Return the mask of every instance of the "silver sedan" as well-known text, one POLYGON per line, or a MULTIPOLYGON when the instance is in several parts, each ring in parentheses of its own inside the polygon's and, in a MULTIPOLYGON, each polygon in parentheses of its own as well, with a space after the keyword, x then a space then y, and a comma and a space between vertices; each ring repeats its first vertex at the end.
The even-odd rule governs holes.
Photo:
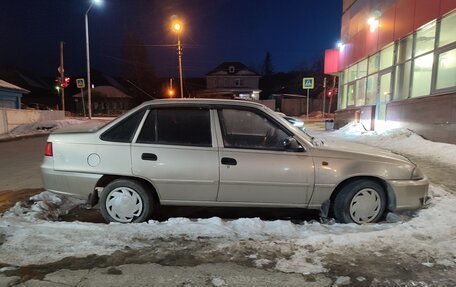
POLYGON ((321 144, 263 105, 243 101, 198 99, 160 100, 146 102, 105 126, 80 126, 60 129, 49 136, 41 169, 45 188, 49 191, 89 199, 92 204, 100 203, 100 210, 106 220, 117 222, 142 222, 149 218, 157 205, 299 208, 320 209, 323 216, 333 216, 338 222, 363 224, 382 220, 387 212, 421 208, 427 195, 428 181, 417 166, 405 157, 386 151, 353 144, 321 144))

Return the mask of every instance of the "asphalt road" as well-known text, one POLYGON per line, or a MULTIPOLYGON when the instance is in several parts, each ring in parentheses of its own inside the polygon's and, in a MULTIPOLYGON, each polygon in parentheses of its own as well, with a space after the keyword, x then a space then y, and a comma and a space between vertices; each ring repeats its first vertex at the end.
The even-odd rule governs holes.
POLYGON ((9 190, 18 190, 34 188, 42 188, 43 185, 41 180, 40 167, 44 154, 44 150, 47 138, 47 136, 41 136, 37 137, 31 137, 8 141, 0 142, 0 191, 9 190))

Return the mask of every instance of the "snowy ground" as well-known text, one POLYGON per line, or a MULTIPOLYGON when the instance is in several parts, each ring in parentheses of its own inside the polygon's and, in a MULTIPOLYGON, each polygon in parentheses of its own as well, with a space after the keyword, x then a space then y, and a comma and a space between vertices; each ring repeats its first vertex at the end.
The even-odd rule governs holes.
POLYGON ((312 134, 323 138, 327 140, 335 139, 350 140, 394 151, 400 153, 417 157, 426 158, 430 160, 452 165, 456 168, 456 145, 429 141, 422 138, 422 137, 407 129, 403 128, 388 130, 382 132, 370 131, 366 131, 363 125, 351 123, 338 130, 330 132, 325 132, 314 130, 311 131, 312 134))
MULTIPOLYGON (((45 264, 64 260, 68 257, 86 258, 90 255, 109 255, 117 260, 115 264, 161 262, 173 259, 175 265, 186 266, 188 259, 195 265, 209 263, 231 262, 272 272, 301 274, 305 276, 331 275, 332 282, 337 285, 358 283, 362 286, 449 286, 456 284, 456 234, 456 200, 455 191, 442 186, 443 182, 435 182, 429 187, 434 199, 429 207, 407 216, 397 223, 383 223, 360 226, 352 224, 324 224, 317 222, 304 222, 298 225, 286 220, 267 221, 256 218, 242 218, 234 220, 226 220, 216 217, 204 219, 172 218, 163 222, 151 221, 139 224, 103 224, 55 221, 59 216, 82 202, 44 192, 32 198, 31 203, 19 202, 0 217, 0 264, 0 273, 30 264, 45 264), (118 258, 118 251, 122 253, 123 261, 118 258), (409 279, 417 278, 418 282, 409 279)), ((358 126, 348 126, 338 131, 330 132, 312 131, 329 141, 336 139, 354 140, 425 159, 432 163, 444 163, 456 166, 456 146, 427 141, 407 130, 396 130, 383 133, 365 132, 358 126)), ((218 278, 210 283, 216 287, 218 278)), ((86 266, 90 261, 83 261, 86 266)))

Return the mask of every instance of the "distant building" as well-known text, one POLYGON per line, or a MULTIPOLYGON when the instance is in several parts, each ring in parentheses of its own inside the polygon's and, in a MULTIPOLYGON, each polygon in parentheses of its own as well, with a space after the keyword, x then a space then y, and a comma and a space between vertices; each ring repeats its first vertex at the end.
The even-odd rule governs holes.
MULTIPOLYGON (((132 108, 132 97, 126 94, 118 88, 111 86, 96 86, 91 90, 92 106, 92 115, 119 115, 132 108)), ((87 90, 84 90, 84 102, 82 98, 82 93, 79 93, 73 96, 76 106, 76 112, 81 115, 84 114, 83 106, 85 107, 86 115, 88 114, 87 97, 87 90)))
POLYGON ((212 98, 237 98, 251 100, 259 100, 259 95, 261 91, 259 88, 259 81, 260 75, 240 62, 224 62, 211 71, 206 76, 206 86, 207 88, 198 92, 197 97, 212 98))
POLYGON ((23 94, 25 94, 29 93, 29 91, 17 86, 0 79, 0 108, 20 109, 21 107, 21 98, 23 94))
POLYGON ((40 76, 32 72, 11 67, 6 67, 0 66, 0 79, 4 80, 17 86, 26 91, 21 99, 22 108, 41 109, 55 109, 60 102, 60 99, 57 92, 52 84, 55 79, 48 79, 40 76))
POLYGON ((456 144, 456 0, 394 0, 382 1, 360 0, 343 0, 341 42, 338 49, 327 50, 325 56, 325 73, 340 76, 338 109, 335 116, 335 122, 339 127, 357 118, 368 129, 381 129, 387 127, 402 127, 410 129, 428 139, 456 144))
MULTIPOLYGON (((130 109, 137 104, 134 98, 129 93, 128 89, 121 83, 119 79, 116 79, 100 71, 94 70, 92 73, 92 83, 94 87, 91 90, 91 94, 92 114, 95 115, 113 115, 111 116, 119 115, 130 109)), ((83 106, 85 107, 86 115, 88 114, 88 94, 87 87, 81 92, 81 90, 77 89, 73 86, 71 89, 75 106, 75 112, 80 115, 84 114, 83 106), (82 96, 82 95, 84 95, 84 102, 82 96)))

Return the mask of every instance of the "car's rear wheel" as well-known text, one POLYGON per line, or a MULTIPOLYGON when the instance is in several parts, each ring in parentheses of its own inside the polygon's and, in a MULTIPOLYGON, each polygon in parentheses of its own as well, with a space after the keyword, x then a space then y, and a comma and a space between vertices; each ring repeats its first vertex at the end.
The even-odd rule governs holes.
POLYGON ((113 222, 128 223, 132 222, 136 223, 145 221, 150 217, 153 207, 153 200, 151 195, 143 185, 138 181, 127 179, 117 179, 105 186, 100 199, 100 209, 103 216, 108 222, 113 222))
POLYGON ((337 195, 334 201, 334 213, 337 222, 346 223, 355 223, 359 224, 372 223, 379 221, 385 211, 386 203, 386 197, 384 189, 380 184, 370 180, 356 180, 345 185, 337 195))

